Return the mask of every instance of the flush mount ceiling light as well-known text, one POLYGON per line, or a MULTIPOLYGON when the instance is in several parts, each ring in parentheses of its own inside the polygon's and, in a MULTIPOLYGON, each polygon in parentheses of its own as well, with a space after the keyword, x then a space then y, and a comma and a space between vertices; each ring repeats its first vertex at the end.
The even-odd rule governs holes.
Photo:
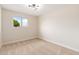
POLYGON ((42 5, 36 4, 28 4, 27 7, 33 9, 34 10, 38 10, 41 6, 42 5))
POLYGON ((30 4, 32 5, 28 5, 28 7, 35 8, 39 7, 39 5, 35 4, 30 4))

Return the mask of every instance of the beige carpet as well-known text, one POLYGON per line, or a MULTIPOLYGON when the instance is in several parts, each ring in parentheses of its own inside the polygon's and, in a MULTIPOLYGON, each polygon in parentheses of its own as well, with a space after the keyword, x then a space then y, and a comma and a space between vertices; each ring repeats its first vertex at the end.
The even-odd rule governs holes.
POLYGON ((40 39, 31 39, 33 40, 29 40, 16 43, 6 45, 2 46, 2 48, 0 50, 0 54, 3 55, 70 55, 75 54, 73 55, 79 54, 79 53, 76 52, 69 49, 64 48, 62 47, 48 42, 40 39))

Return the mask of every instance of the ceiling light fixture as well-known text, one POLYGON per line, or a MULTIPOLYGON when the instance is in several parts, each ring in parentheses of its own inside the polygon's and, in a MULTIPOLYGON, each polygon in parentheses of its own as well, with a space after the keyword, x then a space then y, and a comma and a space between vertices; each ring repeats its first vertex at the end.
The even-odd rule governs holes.
POLYGON ((31 4, 27 5, 27 7, 31 8, 35 10, 39 9, 40 5, 38 4, 31 4))

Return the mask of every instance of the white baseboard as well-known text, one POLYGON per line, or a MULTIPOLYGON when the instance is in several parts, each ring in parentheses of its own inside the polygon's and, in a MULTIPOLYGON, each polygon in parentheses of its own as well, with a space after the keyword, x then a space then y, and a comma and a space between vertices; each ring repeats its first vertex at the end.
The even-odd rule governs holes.
POLYGON ((2 45, 5 45, 15 43, 22 41, 29 40, 37 38, 36 36, 34 37, 33 37, 26 39, 22 39, 16 40, 5 42, 4 41, 2 45))
POLYGON ((60 46, 64 47, 68 49, 70 49, 76 52, 79 52, 79 50, 71 47, 63 44, 61 43, 56 42, 48 40, 45 38, 41 38, 41 37, 39 38, 47 41, 51 43, 53 43, 60 46))

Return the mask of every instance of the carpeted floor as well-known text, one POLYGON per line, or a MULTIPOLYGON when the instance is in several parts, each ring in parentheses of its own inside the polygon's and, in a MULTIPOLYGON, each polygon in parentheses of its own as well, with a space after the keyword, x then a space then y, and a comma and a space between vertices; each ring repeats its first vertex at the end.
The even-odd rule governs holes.
POLYGON ((74 54, 79 54, 79 53, 76 52, 66 48, 53 44, 43 40, 39 39, 31 39, 33 40, 29 40, 15 43, 11 44, 3 45, 1 49, 0 50, 0 54, 3 55, 74 55, 72 54, 76 55, 74 54))

